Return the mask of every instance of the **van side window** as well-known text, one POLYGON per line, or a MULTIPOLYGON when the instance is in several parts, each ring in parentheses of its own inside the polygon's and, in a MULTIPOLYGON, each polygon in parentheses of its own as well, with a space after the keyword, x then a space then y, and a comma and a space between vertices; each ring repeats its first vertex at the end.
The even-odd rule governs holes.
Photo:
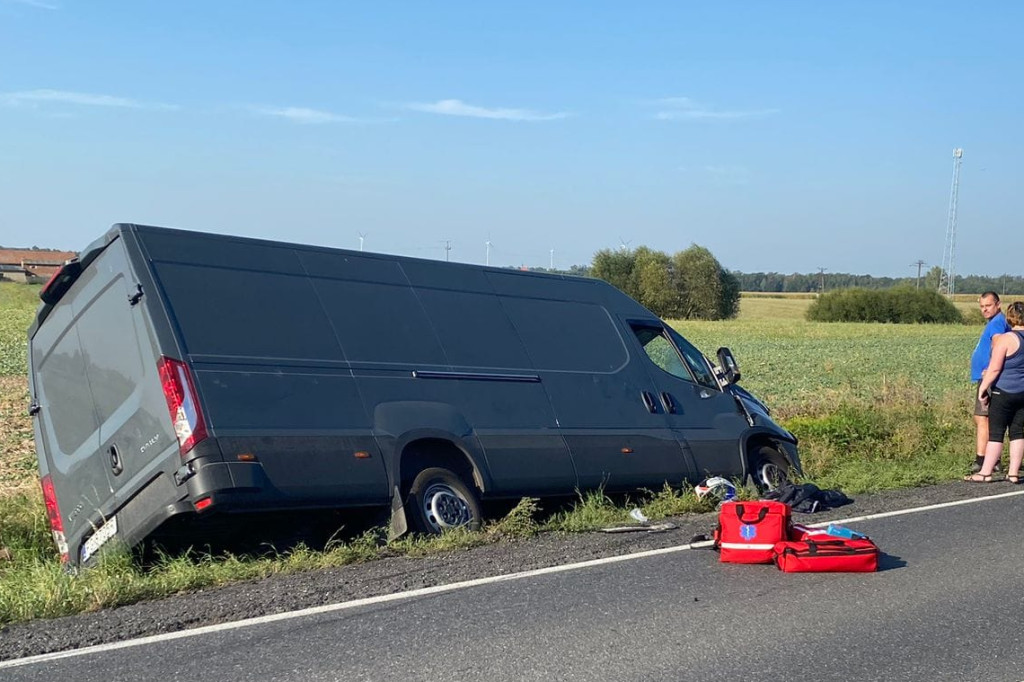
POLYGON ((632 325, 633 330, 645 352, 654 364, 664 371, 678 378, 712 388, 719 388, 706 361, 700 353, 680 336, 665 328, 632 325))
POLYGON ((695 381, 670 342, 661 329, 649 327, 634 327, 633 330, 647 355, 655 365, 664 371, 678 378, 688 381, 695 381))

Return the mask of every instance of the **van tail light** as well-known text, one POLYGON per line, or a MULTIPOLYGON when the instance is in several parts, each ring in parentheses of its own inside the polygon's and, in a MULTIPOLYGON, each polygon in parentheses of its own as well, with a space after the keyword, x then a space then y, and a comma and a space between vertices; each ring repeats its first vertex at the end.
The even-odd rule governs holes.
POLYGON ((67 563, 69 559, 69 549, 65 537, 61 514, 59 510, 54 486, 50 475, 45 475, 41 480, 44 501, 51 530, 61 558, 61 563, 67 563))
POLYGON ((57 270, 39 292, 40 299, 47 305, 54 305, 67 291, 78 278, 82 271, 82 266, 79 259, 75 258, 68 261, 57 270))
POLYGON ((180 453, 183 458, 198 443, 207 437, 206 427, 189 369, 183 362, 165 357, 161 357, 158 362, 158 369, 170 416, 179 445, 180 453))

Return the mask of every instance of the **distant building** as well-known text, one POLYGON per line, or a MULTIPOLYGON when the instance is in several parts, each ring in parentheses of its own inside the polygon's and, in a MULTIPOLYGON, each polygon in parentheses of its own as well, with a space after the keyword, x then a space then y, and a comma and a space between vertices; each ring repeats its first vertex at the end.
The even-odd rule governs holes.
POLYGON ((68 260, 75 257, 77 253, 52 250, 34 249, 6 249, 0 248, 0 280, 7 280, 28 283, 46 282, 68 260))

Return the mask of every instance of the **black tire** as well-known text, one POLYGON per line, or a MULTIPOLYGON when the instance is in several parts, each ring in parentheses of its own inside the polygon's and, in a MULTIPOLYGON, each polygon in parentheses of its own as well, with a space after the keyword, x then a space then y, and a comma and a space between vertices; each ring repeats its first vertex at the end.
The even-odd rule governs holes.
POLYGON ((762 493, 775 490, 784 484, 791 482, 791 466, 785 456, 777 450, 768 446, 762 446, 756 449, 751 459, 752 463, 750 470, 750 476, 758 490, 762 493))
POLYGON ((421 471, 415 478, 410 489, 406 509, 407 516, 413 529, 419 532, 431 534, 439 534, 452 528, 467 527, 471 530, 479 530, 482 523, 481 507, 474 489, 466 484, 462 479, 452 472, 443 468, 433 467, 421 471))

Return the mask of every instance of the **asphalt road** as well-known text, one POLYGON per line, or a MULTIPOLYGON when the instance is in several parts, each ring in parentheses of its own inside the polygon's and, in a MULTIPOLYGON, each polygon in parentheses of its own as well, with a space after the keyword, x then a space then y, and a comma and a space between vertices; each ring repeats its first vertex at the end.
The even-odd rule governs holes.
POLYGON ((858 522, 850 525, 870 534, 888 555, 876 574, 784 574, 769 566, 721 565, 711 550, 689 550, 482 585, 463 589, 102 652, 22 665, 0 664, 0 679, 7 681, 65 679, 89 681, 215 679, 221 682, 249 680, 654 680, 975 680, 1019 682, 1024 679, 1024 652, 1020 645, 1024 602, 1020 586, 1024 560, 1019 521, 1024 515, 1024 496, 1012 496, 952 507, 858 522))

